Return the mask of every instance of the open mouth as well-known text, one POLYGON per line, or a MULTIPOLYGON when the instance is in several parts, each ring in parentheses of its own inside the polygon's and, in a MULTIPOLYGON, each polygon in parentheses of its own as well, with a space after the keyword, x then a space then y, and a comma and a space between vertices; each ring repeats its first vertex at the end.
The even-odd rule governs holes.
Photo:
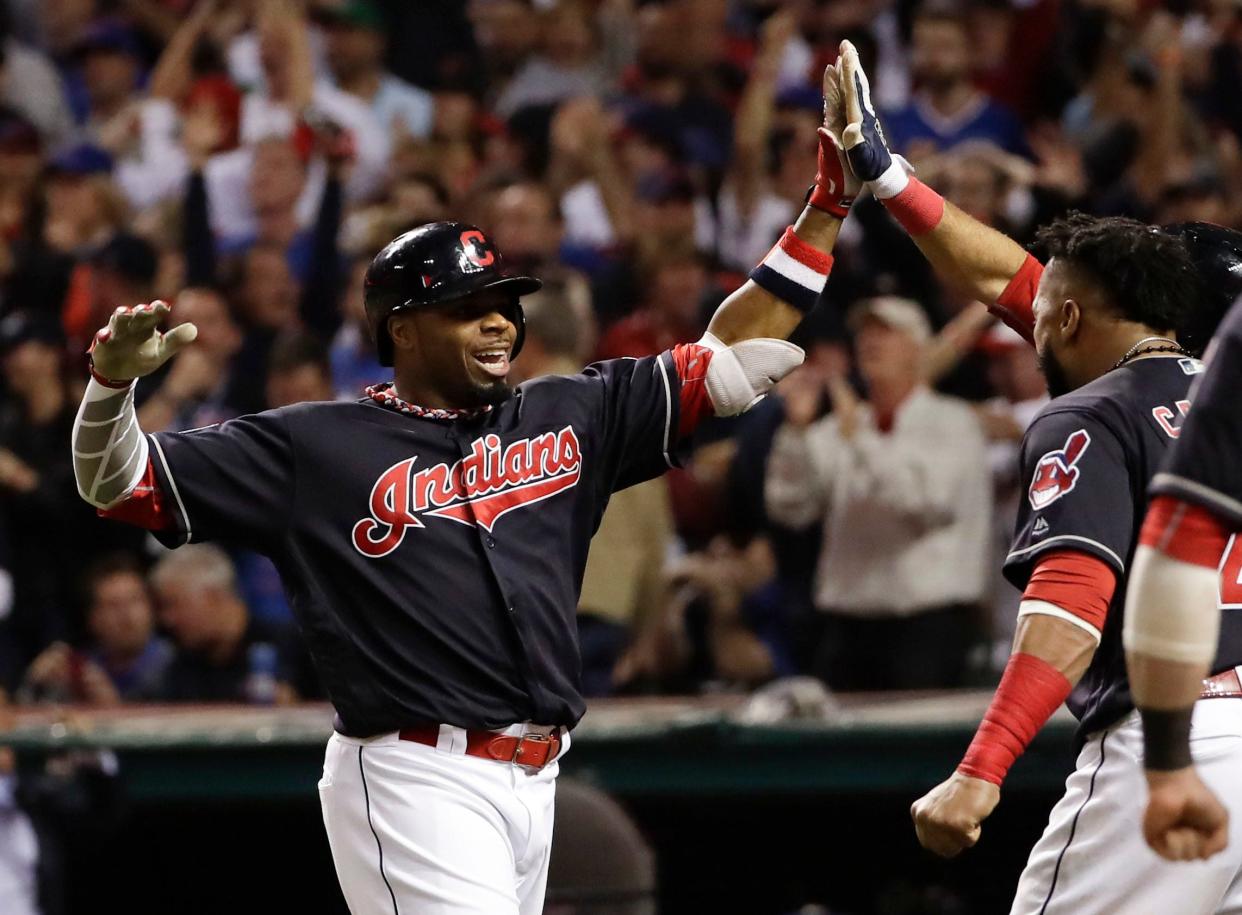
POLYGON ((497 378, 503 378, 509 373, 510 362, 507 348, 494 348, 474 353, 472 357, 485 373, 497 378))

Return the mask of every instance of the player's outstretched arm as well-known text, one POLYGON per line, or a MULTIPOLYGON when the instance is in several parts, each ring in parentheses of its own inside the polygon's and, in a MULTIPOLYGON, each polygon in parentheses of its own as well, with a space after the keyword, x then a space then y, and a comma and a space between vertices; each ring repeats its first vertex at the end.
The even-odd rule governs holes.
POLYGON ((139 427, 133 404, 134 380, 155 371, 182 347, 195 339, 197 332, 195 325, 186 323, 161 334, 156 327, 171 311, 166 303, 158 301, 131 308, 120 308, 110 317, 108 325, 97 333, 91 347, 92 375, 75 420, 72 437, 74 472, 80 496, 99 509, 109 508, 128 497, 146 470, 148 442, 139 427))
POLYGON ((1099 634, 1067 618, 1071 614, 1054 607, 1062 615, 1051 615, 1032 601, 1024 601, 1025 612, 1020 616, 1011 657, 988 710, 964 758, 950 778, 913 803, 911 812, 919 842, 927 849, 943 857, 953 857, 979 840, 982 823, 999 802, 1001 786, 1010 766, 1065 699, 1088 666, 1099 643, 1099 634))
POLYGON ((815 304, 825 285, 832 266, 831 253, 842 224, 861 186, 849 169, 840 143, 842 100, 838 69, 829 65, 823 75, 824 122, 819 131, 818 169, 803 212, 763 261, 751 272, 749 280, 719 306, 709 325, 709 334, 727 346, 755 338, 785 338, 815 304))
POLYGON ((760 264, 752 270, 748 280, 718 307, 700 344, 712 351, 705 384, 716 415, 732 415, 748 409, 804 360, 803 350, 784 340, 817 303, 832 267, 831 251, 852 201, 861 186, 849 171, 839 141, 840 93, 836 69, 828 66, 824 75, 825 123, 819 130, 818 170, 804 210, 760 264))
POLYGON ((843 41, 838 60, 844 120, 842 139, 850 167, 906 230, 939 275, 950 284, 969 293, 983 303, 995 303, 1029 259, 1026 251, 1010 238, 964 213, 914 176, 912 167, 901 157, 891 153, 870 98, 868 81, 852 42, 843 41))
POLYGON ((1194 770, 1188 739, 1193 709, 1216 652, 1220 621, 1218 565, 1230 530, 1206 510, 1166 495, 1153 500, 1143 527, 1127 592, 1127 614, 1123 631, 1130 685, 1143 722, 1144 760, 1150 794, 1143 822, 1144 838, 1157 853, 1171 860, 1187 860, 1210 857, 1224 848, 1228 837, 1228 813, 1194 770))

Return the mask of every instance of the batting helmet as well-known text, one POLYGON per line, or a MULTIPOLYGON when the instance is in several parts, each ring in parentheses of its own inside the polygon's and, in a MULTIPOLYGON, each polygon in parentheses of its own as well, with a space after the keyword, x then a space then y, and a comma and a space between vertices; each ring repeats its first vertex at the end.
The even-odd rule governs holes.
POLYGON ((366 315, 381 366, 392 366, 394 355, 387 322, 395 314, 417 309, 429 309, 487 290, 503 290, 513 297, 517 334, 509 358, 516 357, 524 341, 526 321, 518 297, 538 291, 542 282, 534 277, 511 275, 504 272, 500 253, 489 238, 477 227, 459 222, 435 222, 411 230, 394 239, 374 258, 366 273, 364 294, 366 315))
POLYGON ((1198 274, 1200 289, 1197 305, 1178 332, 1179 339, 1188 350, 1197 355, 1201 355, 1227 311, 1242 294, 1242 232, 1205 222, 1186 222, 1163 227, 1164 231, 1181 239, 1189 252, 1198 274))

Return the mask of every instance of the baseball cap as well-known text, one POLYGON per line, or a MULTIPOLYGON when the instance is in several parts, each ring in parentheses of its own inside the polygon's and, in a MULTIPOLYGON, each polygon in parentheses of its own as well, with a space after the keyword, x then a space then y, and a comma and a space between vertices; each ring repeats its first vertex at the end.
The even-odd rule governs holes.
POLYGON ((74 56, 80 57, 95 51, 114 52, 138 58, 141 53, 138 43, 131 30, 119 21, 111 19, 100 19, 90 24, 81 38, 74 48, 74 56))
POLYGON ((334 23, 381 32, 386 31, 386 24, 379 8, 370 0, 344 0, 344 2, 319 7, 316 11, 316 18, 325 23, 334 23))
POLYGON ((891 328, 907 332, 917 343, 925 343, 931 338, 931 326, 922 307, 915 301, 895 296, 880 296, 860 301, 850 309, 847 318, 847 324, 850 330, 856 332, 867 318, 872 318, 881 322, 891 328))
POLYGON ((49 175, 58 174, 78 177, 93 174, 110 172, 113 164, 111 156, 104 150, 88 144, 80 144, 62 150, 54 155, 48 163, 47 170, 49 175))
POLYGON ((38 341, 50 346, 61 347, 65 346, 65 337, 60 325, 50 316, 34 312, 15 311, 0 320, 0 352, 5 353, 26 342, 38 341))
POLYGON ((988 356, 998 356, 1013 350, 1026 348, 1030 345, 1018 332, 1002 322, 996 322, 978 340, 976 348, 988 356))

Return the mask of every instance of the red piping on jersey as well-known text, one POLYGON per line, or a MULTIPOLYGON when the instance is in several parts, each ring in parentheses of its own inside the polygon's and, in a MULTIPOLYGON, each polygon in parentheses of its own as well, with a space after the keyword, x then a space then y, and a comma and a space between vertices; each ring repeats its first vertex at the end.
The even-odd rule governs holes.
POLYGON ((1034 322, 1033 304, 1044 266, 1032 255, 1028 254, 1026 259, 993 305, 989 306, 989 310, 1022 336, 1029 343, 1034 344, 1033 333, 1034 322))
POLYGON ((1064 674, 1042 658, 1022 652, 1015 652, 1010 658, 992 701, 957 771, 965 775, 1001 785, 1010 767, 1054 712, 1070 695, 1072 686, 1064 674))
POLYGON ((680 344, 672 349, 673 364, 680 382, 678 440, 691 434, 703 418, 714 413, 714 408, 707 393, 706 382, 707 370, 714 353, 706 347, 696 344, 680 344))
MULTIPOLYGON (((1040 559, 1029 580, 1023 595, 1023 600, 1039 600, 1055 605, 1102 631, 1116 586, 1116 575, 1112 567, 1095 556, 1076 550, 1051 552, 1040 559)), ((1223 548, 1215 554, 1218 562, 1223 548)))
POLYGON ((98 516, 123 522, 151 530, 163 530, 173 527, 173 521, 167 509, 156 479, 153 464, 149 459, 146 469, 138 484, 129 497, 111 508, 97 510, 98 516))
POLYGON ((1231 532, 1223 521, 1205 508, 1166 495, 1156 497, 1149 507, 1139 538, 1140 544, 1154 548, 1172 558, 1188 563, 1214 569, 1219 566, 1231 532))

